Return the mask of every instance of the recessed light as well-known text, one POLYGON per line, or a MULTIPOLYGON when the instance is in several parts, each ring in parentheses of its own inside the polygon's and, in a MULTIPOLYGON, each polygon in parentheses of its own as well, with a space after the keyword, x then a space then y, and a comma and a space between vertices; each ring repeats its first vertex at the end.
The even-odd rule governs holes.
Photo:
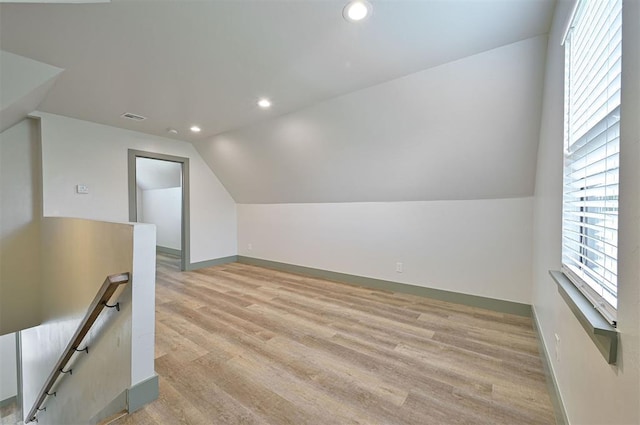
POLYGON ((171 134, 176 135, 178 134, 178 131, 176 129, 172 128, 168 128, 167 131, 167 132, 171 134))
POLYGON ((264 109, 270 108, 272 104, 270 100, 266 98, 261 98, 257 103, 259 107, 263 108, 264 109))
POLYGON ((343 10, 343 16, 347 21, 351 22, 355 22, 360 21, 364 19, 370 14, 371 10, 371 5, 368 1, 364 0, 353 0, 346 5, 343 10))
POLYGON ((197 126, 193 125, 195 126, 190 127, 190 130, 195 133, 199 133, 201 130, 201 128, 197 126))

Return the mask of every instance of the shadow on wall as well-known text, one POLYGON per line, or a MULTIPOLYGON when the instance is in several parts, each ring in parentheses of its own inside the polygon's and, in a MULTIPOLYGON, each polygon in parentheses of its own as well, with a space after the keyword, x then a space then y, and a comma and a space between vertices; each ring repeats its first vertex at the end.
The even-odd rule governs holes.
POLYGON ((0 326, 0 334, 5 334, 33 326, 42 322, 39 312, 40 262, 40 239, 42 207, 41 153, 38 120, 26 119, 0 134, 0 191, 2 195, 2 201, 0 205, 0 232, 1 236, 0 251, 0 326))

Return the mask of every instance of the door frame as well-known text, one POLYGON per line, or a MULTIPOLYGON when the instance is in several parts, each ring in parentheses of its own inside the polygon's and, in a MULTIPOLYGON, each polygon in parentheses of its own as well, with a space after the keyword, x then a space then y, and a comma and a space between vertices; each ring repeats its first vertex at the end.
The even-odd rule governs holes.
POLYGON ((129 200, 129 220, 132 222, 137 222, 137 199, 136 168, 137 158, 145 158, 173 162, 181 164, 182 189, 181 222, 181 271, 189 270, 190 262, 190 227, 189 168, 189 158, 132 149, 128 149, 128 178, 129 200))

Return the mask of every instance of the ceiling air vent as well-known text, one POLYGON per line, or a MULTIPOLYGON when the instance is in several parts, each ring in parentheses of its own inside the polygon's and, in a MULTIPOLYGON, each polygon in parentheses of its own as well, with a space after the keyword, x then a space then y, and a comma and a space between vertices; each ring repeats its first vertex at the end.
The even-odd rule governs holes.
POLYGON ((131 113, 123 113, 121 116, 121 117, 135 121, 142 121, 146 119, 146 117, 145 117, 131 113))

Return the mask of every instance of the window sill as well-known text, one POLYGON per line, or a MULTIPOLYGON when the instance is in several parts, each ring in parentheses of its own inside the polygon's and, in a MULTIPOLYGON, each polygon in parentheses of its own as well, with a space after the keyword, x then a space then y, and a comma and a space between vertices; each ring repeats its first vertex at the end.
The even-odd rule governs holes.
POLYGON ((615 364, 617 360, 618 336, 617 330, 611 325, 604 318, 562 272, 558 271, 550 271, 549 273, 556 283, 560 294, 609 364, 615 364))

